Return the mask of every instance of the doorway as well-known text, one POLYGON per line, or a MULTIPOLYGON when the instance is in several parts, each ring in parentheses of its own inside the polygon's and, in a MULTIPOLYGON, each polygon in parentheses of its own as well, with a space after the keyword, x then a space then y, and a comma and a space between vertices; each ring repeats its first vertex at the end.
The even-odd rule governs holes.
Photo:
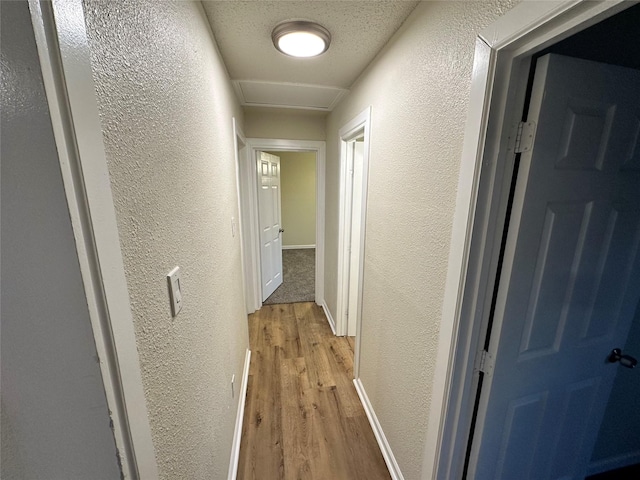
MULTIPOLYGON (((633 5, 625 2, 608 2, 604 4, 566 2, 555 6, 534 4, 518 6, 479 34, 474 67, 474 76, 458 193, 458 203, 453 231, 447 291, 443 308, 443 319, 439 352, 445 357, 436 368, 435 388, 444 391, 442 406, 432 410, 425 459, 427 466, 432 459, 435 478, 464 478, 462 468, 469 453, 466 449, 472 419, 478 419, 477 389, 482 388, 483 379, 493 376, 495 353, 485 342, 485 334, 491 326, 497 296, 493 287, 500 280, 500 273, 503 269, 504 231, 517 225, 508 225, 512 213, 509 209, 510 199, 514 194, 512 179, 518 167, 516 148, 518 136, 527 136, 527 129, 520 130, 523 107, 528 98, 527 85, 533 56, 586 28, 597 24, 633 5)), ((527 478, 523 461, 517 478, 527 478)), ((473 478, 473 470, 469 468, 467 478, 473 478)), ((626 39, 627 50, 634 40, 626 39)))
POLYGON ((282 283, 262 304, 277 304, 315 301, 316 214, 316 153, 300 151, 270 151, 265 153, 278 157, 280 166, 280 211, 282 235, 282 283))
MULTIPOLYGON (((324 228, 325 190, 324 186, 325 176, 325 142, 279 139, 262 139, 248 138, 246 142, 245 154, 239 157, 239 166, 241 206, 243 222, 242 230, 245 248, 243 255, 247 277, 245 284, 247 299, 247 312, 252 313, 260 309, 264 298, 262 284, 259 214, 258 181, 259 181, 257 167, 260 152, 275 152, 282 157, 298 153, 313 156, 315 163, 315 230, 314 243, 304 244, 305 248, 315 244, 314 277, 313 292, 315 303, 324 307, 324 228)), ((285 231, 280 233, 287 235, 286 225, 281 226, 285 231)))
POLYGON ((341 149, 340 156, 340 196, 338 252, 338 288, 336 326, 336 335, 350 337, 354 344, 354 377, 359 378, 359 353, 360 327, 362 320, 361 310, 364 272, 365 228, 367 197, 367 180, 368 176, 371 111, 369 107, 340 129, 339 133, 341 149))
MULTIPOLYGON (((485 319, 486 335, 477 368, 478 376, 476 400, 463 478, 579 478, 640 462, 640 444, 634 430, 612 432, 608 423, 618 424, 624 401, 617 395, 632 388, 624 384, 631 381, 624 369, 608 361, 613 347, 637 349, 628 333, 634 320, 640 289, 638 257, 640 198, 633 197, 640 182, 640 156, 638 152, 640 58, 619 47, 633 37, 640 13, 636 6, 530 56, 530 70, 522 69, 520 84, 525 107, 520 128, 513 141, 514 167, 494 288, 485 319)), ((633 420, 633 413, 626 411, 625 418, 633 420)))
POLYGON ((489 324, 485 363, 469 463, 469 478, 583 478, 618 367, 605 361, 611 349, 624 347, 640 292, 640 265, 635 265, 640 242, 640 171, 634 173, 633 158, 628 158, 629 147, 635 147, 633 122, 626 121, 627 108, 640 110, 640 71, 548 53, 537 60, 525 125, 537 127, 529 145, 516 146, 516 176, 510 208, 511 212, 489 324))

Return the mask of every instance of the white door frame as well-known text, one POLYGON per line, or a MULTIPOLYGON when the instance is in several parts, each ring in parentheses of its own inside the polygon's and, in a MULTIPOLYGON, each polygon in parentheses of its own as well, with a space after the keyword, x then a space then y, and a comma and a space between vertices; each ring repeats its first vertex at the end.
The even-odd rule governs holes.
POLYGON ((249 155, 249 150, 246 139, 235 117, 232 119, 235 142, 235 157, 236 183, 238 206, 238 218, 234 225, 232 225, 232 229, 239 232, 240 238, 242 273, 244 302, 247 313, 251 313, 255 312, 254 303, 255 294, 252 280, 253 276, 252 266, 254 263, 253 257, 254 253, 250 239, 253 238, 251 210, 242 203, 251 199, 251 184, 248 183, 249 178, 244 169, 246 168, 249 155))
POLYGON ((360 245, 357 276, 358 276, 358 303, 359 307, 356 313, 356 342, 354 356, 354 378, 359 378, 359 362, 361 323, 362 287, 364 268, 364 258, 366 230, 366 219, 370 147, 371 107, 368 107, 347 123, 339 130, 340 145, 340 186, 339 211, 337 301, 335 335, 343 336, 347 334, 347 312, 349 298, 350 262, 351 241, 350 237, 352 214, 358 215, 361 223, 360 237, 356 240, 360 245), (363 134, 364 142, 362 177, 362 189, 361 208, 359 212, 352 212, 352 185, 348 168, 348 143, 363 134))
POLYGON ((450 250, 430 413, 423 460, 423 479, 448 479, 461 478, 470 428, 478 376, 475 366, 482 348, 497 268, 513 167, 514 126, 519 122, 524 103, 522 75, 528 72, 531 55, 634 4, 620 0, 593 2, 573 0, 539 2, 525 0, 477 35, 469 107, 462 154, 450 250))
POLYGON ((81 0, 29 1, 29 5, 66 195, 95 343, 122 472, 128 479, 159 479, 146 405, 127 286, 106 159, 90 60, 90 54, 81 0))
POLYGON ((259 310, 262 306, 262 290, 260 268, 260 249, 258 215, 258 180, 256 166, 257 152, 266 151, 316 152, 316 237, 315 280, 315 303, 321 306, 324 302, 324 253, 325 243, 324 239, 325 221, 325 167, 326 145, 324 141, 308 141, 298 140, 247 138, 248 152, 245 159, 240 159, 240 173, 242 180, 249 188, 241 192, 243 209, 248 210, 241 213, 249 220, 242 225, 244 238, 248 238, 247 244, 252 246, 245 255, 246 271, 250 276, 246 282, 251 285, 248 291, 247 305, 249 313, 259 310))

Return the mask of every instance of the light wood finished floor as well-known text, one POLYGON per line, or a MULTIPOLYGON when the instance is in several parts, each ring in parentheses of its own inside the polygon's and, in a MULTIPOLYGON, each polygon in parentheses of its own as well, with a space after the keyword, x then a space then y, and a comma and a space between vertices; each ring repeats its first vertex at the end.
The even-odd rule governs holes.
POLYGON ((365 480, 390 479, 385 463, 352 382, 353 360, 353 341, 333 335, 321 308, 311 302, 265 306, 259 311, 249 316, 250 345, 252 352, 239 462, 238 479, 277 480, 281 479, 310 480, 365 480))

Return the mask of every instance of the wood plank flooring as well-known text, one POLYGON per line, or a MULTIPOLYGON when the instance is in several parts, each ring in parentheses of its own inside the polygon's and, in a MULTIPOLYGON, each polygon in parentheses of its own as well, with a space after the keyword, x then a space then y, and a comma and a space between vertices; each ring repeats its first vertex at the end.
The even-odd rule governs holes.
POLYGON ((249 317, 250 345, 252 352, 237 479, 278 480, 282 479, 309 480, 365 480, 391 479, 385 463, 352 382, 353 362, 353 340, 333 335, 321 308, 313 302, 292 304, 268 305, 249 317))

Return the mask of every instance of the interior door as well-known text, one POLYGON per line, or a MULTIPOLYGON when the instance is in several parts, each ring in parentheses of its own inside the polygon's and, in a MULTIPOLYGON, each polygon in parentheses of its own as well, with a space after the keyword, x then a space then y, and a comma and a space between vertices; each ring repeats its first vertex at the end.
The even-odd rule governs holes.
POLYGON ((257 165, 259 181, 259 213, 261 260, 262 301, 266 300, 283 281, 281 232, 285 231, 281 228, 281 201, 280 178, 280 158, 274 155, 259 151, 257 165))
POLYGON ((640 71, 549 54, 537 61, 528 119, 538 125, 532 150, 522 154, 498 294, 489 352, 495 360, 493 371, 486 376, 481 395, 468 479, 583 479, 616 371, 621 365, 606 361, 612 348, 623 347, 640 294, 640 173, 640 71))

